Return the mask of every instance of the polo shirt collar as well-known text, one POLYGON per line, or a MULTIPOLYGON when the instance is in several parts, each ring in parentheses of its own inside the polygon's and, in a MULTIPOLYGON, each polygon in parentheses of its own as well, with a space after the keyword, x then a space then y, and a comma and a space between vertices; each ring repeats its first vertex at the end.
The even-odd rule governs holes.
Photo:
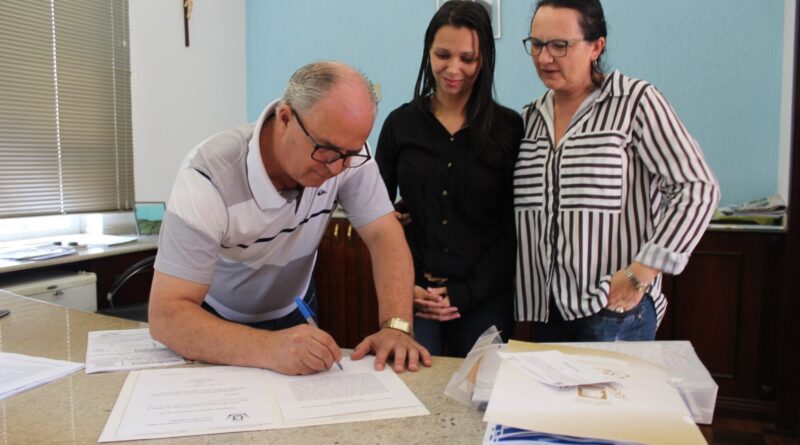
POLYGON ((266 120, 273 115, 280 100, 275 100, 266 107, 256 122, 253 131, 253 133, 248 145, 248 152, 246 162, 249 187, 259 208, 263 210, 280 208, 286 205, 289 201, 278 192, 268 175, 263 163, 260 148, 260 135, 262 127, 266 120))

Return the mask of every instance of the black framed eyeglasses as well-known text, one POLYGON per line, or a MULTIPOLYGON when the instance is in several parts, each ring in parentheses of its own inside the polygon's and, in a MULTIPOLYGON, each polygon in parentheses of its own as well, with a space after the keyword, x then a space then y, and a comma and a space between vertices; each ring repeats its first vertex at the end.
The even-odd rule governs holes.
POLYGON ((315 141, 306 128, 296 110, 292 106, 290 108, 305 136, 312 145, 314 149, 311 154, 311 158, 318 162, 326 164, 332 164, 342 159, 345 168, 355 168, 360 166, 367 162, 371 157, 369 150, 364 147, 363 150, 367 154, 361 154, 361 150, 358 152, 348 152, 337 147, 329 145, 320 144, 315 141))
POLYGON ((566 56, 568 48, 578 42, 585 40, 584 38, 579 38, 570 40, 562 39, 554 39, 546 41, 542 41, 531 37, 529 37, 522 40, 526 53, 533 56, 539 56, 544 48, 546 47, 549 54, 554 58, 558 58, 566 56))

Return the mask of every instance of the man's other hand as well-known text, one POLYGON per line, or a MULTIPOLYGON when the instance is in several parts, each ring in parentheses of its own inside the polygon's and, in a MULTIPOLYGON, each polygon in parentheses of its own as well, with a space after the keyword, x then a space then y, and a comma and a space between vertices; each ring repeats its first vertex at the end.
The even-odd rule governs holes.
POLYGON ((375 355, 375 370, 383 370, 389 356, 394 356, 394 371, 399 373, 406 369, 406 362, 410 371, 418 371, 420 360, 424 366, 428 367, 432 365, 431 356, 427 349, 420 345, 411 336, 394 329, 385 328, 367 337, 360 343, 356 347, 351 355, 351 360, 359 360, 372 351, 375 355))

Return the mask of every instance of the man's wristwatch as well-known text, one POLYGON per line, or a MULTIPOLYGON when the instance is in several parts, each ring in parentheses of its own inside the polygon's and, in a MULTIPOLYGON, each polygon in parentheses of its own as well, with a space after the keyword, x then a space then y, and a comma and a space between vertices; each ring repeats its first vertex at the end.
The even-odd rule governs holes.
POLYGON ((638 278, 628 266, 624 270, 625 275, 631 283, 637 290, 639 292, 644 292, 648 290, 649 284, 641 282, 638 278))
POLYGON ((404 319, 396 317, 392 317, 385 321, 381 324, 381 328, 387 328, 397 330, 403 332, 407 334, 413 338, 414 336, 413 330, 412 326, 410 322, 404 319))

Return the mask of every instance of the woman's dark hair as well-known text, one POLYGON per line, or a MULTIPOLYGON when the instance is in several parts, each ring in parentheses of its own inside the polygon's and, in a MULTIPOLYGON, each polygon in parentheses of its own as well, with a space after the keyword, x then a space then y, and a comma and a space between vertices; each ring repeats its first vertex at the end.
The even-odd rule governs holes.
MULTIPOLYGON (((574 10, 581 14, 580 26, 584 35, 584 39, 588 41, 594 41, 602 37, 607 38, 607 28, 602 6, 599 0, 539 0, 536 5, 533 17, 541 6, 548 6, 556 8, 568 8, 574 10)), ((591 65, 591 78, 595 86, 600 87, 604 79, 604 75, 601 58, 605 51, 605 47, 596 62, 591 65)), ((532 17, 531 24, 534 22, 532 17)))
POLYGON ((467 105, 466 120, 473 145, 477 151, 479 158, 493 164, 503 161, 506 153, 498 152, 496 146, 505 148, 509 145, 502 140, 507 132, 495 127, 495 117, 500 106, 493 100, 493 78, 495 63, 495 47, 491 20, 486 6, 481 2, 451 0, 444 3, 433 16, 426 30, 422 58, 413 96, 413 103, 419 106, 425 107, 425 102, 435 91, 436 87, 430 61, 430 51, 435 35, 441 27, 449 25, 458 28, 466 28, 475 31, 478 37, 481 67, 472 89, 467 105))

